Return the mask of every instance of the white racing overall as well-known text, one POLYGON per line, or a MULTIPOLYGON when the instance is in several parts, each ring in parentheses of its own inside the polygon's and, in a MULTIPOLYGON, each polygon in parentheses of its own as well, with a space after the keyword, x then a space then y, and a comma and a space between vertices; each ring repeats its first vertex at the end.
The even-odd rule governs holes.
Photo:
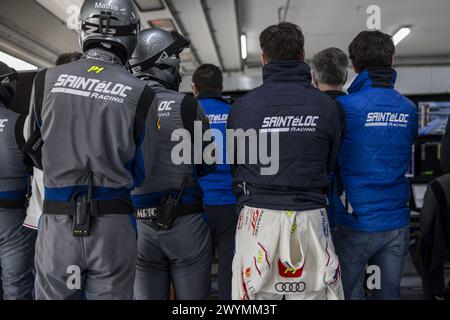
POLYGON ((233 274, 232 295, 233 299, 250 300, 282 299, 291 300, 309 299, 330 300, 344 299, 339 262, 335 253, 325 208, 300 212, 263 209, 259 209, 245 206, 241 211, 237 227, 236 242, 236 251, 233 263, 233 274))

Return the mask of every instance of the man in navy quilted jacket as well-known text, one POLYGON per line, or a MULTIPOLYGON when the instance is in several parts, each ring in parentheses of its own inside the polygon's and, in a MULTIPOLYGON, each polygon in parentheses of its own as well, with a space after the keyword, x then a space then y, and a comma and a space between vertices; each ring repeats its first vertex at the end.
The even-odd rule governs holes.
POLYGON ((260 38, 263 84, 239 99, 232 105, 227 124, 227 129, 249 133, 236 136, 237 146, 233 151, 236 161, 232 166, 234 175, 234 190, 237 197, 240 214, 237 226, 235 252, 233 263, 232 299, 343 299, 343 294, 339 264, 331 238, 326 210, 328 203, 329 174, 334 168, 340 137, 340 121, 338 109, 333 99, 311 85, 311 70, 305 62, 304 36, 300 27, 291 23, 283 22, 268 27, 261 33, 260 38), (274 157, 279 156, 277 170, 268 170, 269 166, 261 153, 274 157), (249 144, 244 148, 238 147, 241 141, 249 144), (255 147, 256 136, 259 140, 258 151, 255 147))
POLYGON ((345 115, 345 129, 338 158, 340 170, 335 174, 338 178, 333 197, 337 228, 334 241, 341 265, 344 290, 346 299, 364 299, 365 266, 371 266, 367 270, 368 274, 380 273, 373 277, 369 277, 368 289, 372 289, 370 296, 376 299, 398 299, 400 295, 400 283, 404 260, 408 251, 409 235, 409 218, 410 212, 408 208, 409 185, 405 176, 411 157, 412 145, 417 132, 416 106, 394 89, 397 72, 392 68, 395 49, 391 36, 378 31, 362 31, 352 42, 349 47, 349 56, 358 75, 348 90, 349 95, 337 98, 343 107, 345 115))

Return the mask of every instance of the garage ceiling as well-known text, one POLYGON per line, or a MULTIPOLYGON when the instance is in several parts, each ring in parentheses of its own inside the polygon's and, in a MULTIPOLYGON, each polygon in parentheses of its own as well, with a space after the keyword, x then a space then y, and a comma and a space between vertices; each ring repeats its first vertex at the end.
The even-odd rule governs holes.
MULTIPOLYGON (((244 71, 248 68, 259 67, 260 50, 258 40, 260 32, 269 25, 277 23, 285 14, 286 20, 300 25, 305 33, 307 58, 311 58, 314 53, 331 46, 338 47, 346 51, 348 44, 359 31, 366 29, 366 8, 373 3, 381 7, 381 26, 383 31, 392 34, 403 25, 412 25, 412 32, 397 48, 397 63, 413 65, 430 64, 450 64, 450 0, 320 0, 139 0, 141 8, 145 5, 156 6, 159 10, 140 12, 144 28, 153 25, 172 25, 192 41, 192 48, 183 53, 183 72, 190 75, 199 64, 208 62, 219 65, 227 72, 244 71), (240 56, 240 33, 246 33, 248 41, 248 57, 244 62, 240 56), (286 12, 285 8, 288 2, 289 6, 286 12)), ((79 50, 75 31, 67 29, 66 22, 70 14, 67 10, 68 6, 81 4, 82 0, 0 0, 0 49, 39 66, 50 66, 61 52, 79 50)))
MULTIPOLYGON (((340 48, 346 52, 348 45, 358 32, 367 29, 366 21, 369 16, 366 12, 367 6, 375 4, 381 8, 381 30, 392 35, 403 25, 412 25, 412 33, 402 42, 397 46, 398 63, 403 60, 413 64, 421 64, 423 59, 429 63, 444 61, 450 64, 450 0, 341 0, 292 0, 287 12, 286 20, 300 25, 305 35, 305 46, 307 58, 311 58, 313 54, 325 48, 333 46, 340 48)), ((249 56, 246 62, 250 65, 259 64, 259 57, 260 51, 258 39, 260 32, 266 27, 279 21, 279 8, 284 8, 289 1, 283 0, 271 0, 267 1, 255 0, 239 0, 239 12, 241 12, 241 31, 247 33, 249 56)))

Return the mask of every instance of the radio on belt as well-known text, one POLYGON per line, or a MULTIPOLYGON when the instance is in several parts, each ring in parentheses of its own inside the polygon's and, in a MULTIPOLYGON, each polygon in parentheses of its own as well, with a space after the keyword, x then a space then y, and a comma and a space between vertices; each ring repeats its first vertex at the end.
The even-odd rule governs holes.
POLYGON ((77 201, 76 215, 73 220, 73 236, 80 237, 89 236, 90 232, 91 214, 95 208, 93 208, 93 204, 96 202, 92 200, 93 177, 93 173, 90 171, 89 179, 89 183, 87 197, 85 196, 80 197, 77 201))

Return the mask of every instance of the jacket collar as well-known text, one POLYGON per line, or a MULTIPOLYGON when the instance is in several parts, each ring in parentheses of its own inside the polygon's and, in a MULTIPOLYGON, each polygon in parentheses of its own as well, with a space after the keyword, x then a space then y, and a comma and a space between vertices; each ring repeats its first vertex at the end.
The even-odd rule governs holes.
POLYGON ((84 53, 83 58, 86 59, 91 59, 98 60, 106 62, 118 64, 118 65, 123 66, 123 64, 120 58, 113 53, 109 51, 100 49, 98 48, 93 48, 95 49, 91 49, 84 53))
POLYGON ((200 92, 197 97, 199 99, 216 98, 222 98, 222 92, 219 90, 204 90, 200 92))
POLYGON ((198 94, 197 99, 201 100, 206 99, 213 99, 221 101, 226 103, 230 103, 228 101, 224 99, 222 95, 222 91, 218 90, 204 90, 198 94))
POLYGON ((336 90, 327 90, 329 91, 324 91, 325 95, 326 94, 333 99, 335 99, 341 96, 348 95, 345 92, 336 90))
POLYGON ((368 68, 359 73, 357 77, 350 86, 348 90, 349 93, 355 93, 369 87, 378 88, 393 88, 396 80, 397 74, 395 70, 391 68, 385 67, 378 68, 368 68))
POLYGON ((311 70, 309 66, 305 63, 298 60, 289 60, 287 61, 277 61, 271 62, 267 64, 263 67, 263 82, 281 82, 283 81, 288 82, 299 82, 303 84, 311 85, 311 70))

